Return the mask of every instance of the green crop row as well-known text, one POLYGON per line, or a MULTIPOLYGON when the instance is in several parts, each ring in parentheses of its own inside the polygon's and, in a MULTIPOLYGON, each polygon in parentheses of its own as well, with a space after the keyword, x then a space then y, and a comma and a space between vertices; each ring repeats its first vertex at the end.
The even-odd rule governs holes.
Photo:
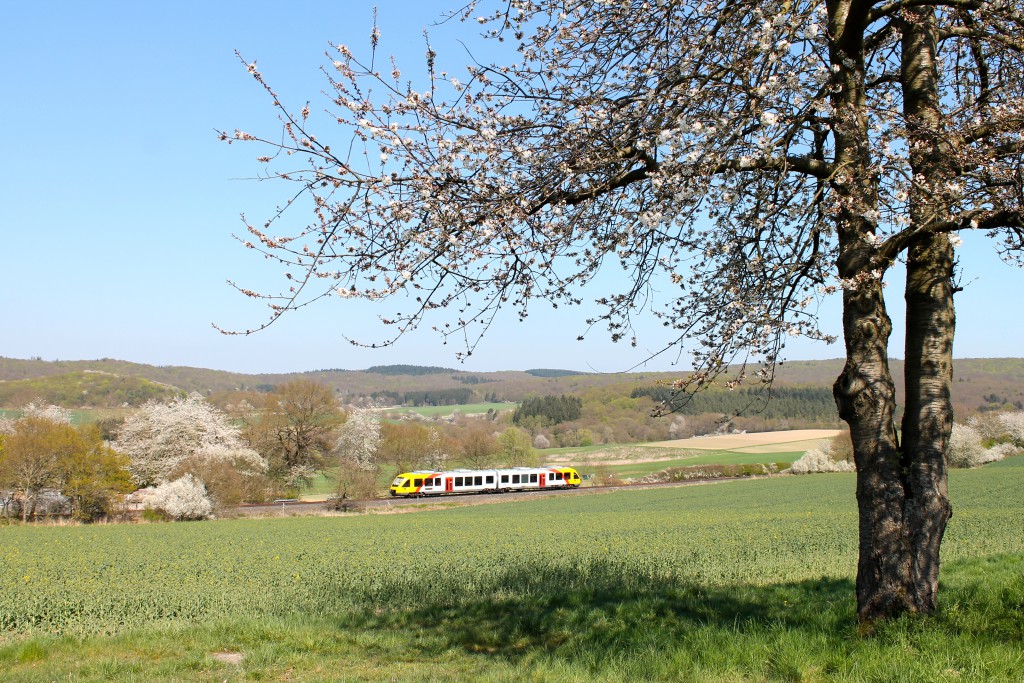
MULTIPOLYGON (((303 614, 321 615, 460 608, 487 602, 491 604, 648 589, 652 586, 718 589, 736 584, 764 586, 827 578, 847 580, 854 575, 856 558, 856 517, 853 476, 840 474, 732 482, 719 485, 560 496, 517 503, 475 506, 405 514, 71 527, 3 527, 0 535, 0 633, 65 632, 115 632, 132 625, 159 621, 192 622, 213 617, 303 614)), ((978 470, 952 472, 950 485, 955 513, 943 545, 946 560, 1024 552, 1021 523, 1024 458, 1019 457, 978 470)))

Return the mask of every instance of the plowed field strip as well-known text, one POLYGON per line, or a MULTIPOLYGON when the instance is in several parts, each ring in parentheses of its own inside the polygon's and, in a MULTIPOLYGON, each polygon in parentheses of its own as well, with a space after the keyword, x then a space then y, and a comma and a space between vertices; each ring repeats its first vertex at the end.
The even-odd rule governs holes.
POLYGON ((679 448, 705 450, 726 450, 764 453, 790 451, 813 446, 822 440, 829 439, 839 434, 842 430, 832 429, 819 429, 815 430, 797 430, 723 435, 691 438, 643 444, 647 447, 658 448, 679 448), (749 450, 752 448, 774 448, 774 450, 749 450), (803 445, 809 442, 812 445, 803 445))

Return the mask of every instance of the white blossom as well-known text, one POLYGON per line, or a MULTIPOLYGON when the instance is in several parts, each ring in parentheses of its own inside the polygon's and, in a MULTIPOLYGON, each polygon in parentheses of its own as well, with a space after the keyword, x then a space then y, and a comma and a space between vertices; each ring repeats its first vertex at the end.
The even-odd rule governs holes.
POLYGON ((947 458, 949 466, 959 468, 971 468, 1002 459, 1006 453, 1001 449, 986 449, 982 443, 981 436, 977 430, 970 426, 953 423, 947 458))
POLYGON ((72 414, 70 410, 62 407, 50 404, 38 404, 34 402, 29 402, 22 410, 23 416, 37 418, 60 424, 72 424, 72 414))
POLYGON ((174 520, 199 520, 208 518, 212 512, 213 507, 203 482, 196 479, 189 473, 173 481, 163 483, 155 489, 149 499, 150 507, 162 511, 174 520))
POLYGON ((353 463, 362 470, 372 470, 376 468, 376 454, 381 442, 381 433, 379 420, 375 416, 372 410, 366 409, 354 409, 349 413, 347 421, 338 429, 340 434, 336 447, 341 458, 353 463))
POLYGON ((847 460, 834 460, 832 447, 830 441, 823 441, 817 448, 809 449, 804 455, 791 465, 791 473, 796 474, 831 472, 852 472, 856 470, 854 463, 847 460))
POLYGON ((128 456, 132 462, 128 469, 140 484, 164 483, 175 469, 187 459, 194 457, 202 459, 236 462, 246 471, 264 471, 267 463, 242 440, 239 428, 230 423, 228 416, 206 401, 196 392, 168 403, 149 401, 126 419, 113 445, 116 450, 128 456))

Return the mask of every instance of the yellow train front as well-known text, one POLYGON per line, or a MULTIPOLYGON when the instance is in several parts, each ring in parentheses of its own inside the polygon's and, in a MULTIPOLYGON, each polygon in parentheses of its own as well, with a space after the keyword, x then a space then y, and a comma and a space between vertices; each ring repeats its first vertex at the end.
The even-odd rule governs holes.
POLYGON ((463 469, 447 471, 424 470, 402 473, 396 476, 390 487, 391 496, 413 497, 475 493, 491 493, 529 490, 578 488, 583 480, 573 467, 553 466, 538 467, 521 467, 478 470, 463 469))

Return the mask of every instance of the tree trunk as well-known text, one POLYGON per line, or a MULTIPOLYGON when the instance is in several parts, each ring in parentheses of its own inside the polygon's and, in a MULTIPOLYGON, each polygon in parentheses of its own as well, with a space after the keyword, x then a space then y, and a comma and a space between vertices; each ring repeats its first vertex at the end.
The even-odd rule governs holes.
POLYGON ((948 171, 948 143, 940 131, 933 10, 908 8, 903 25, 901 82, 915 182, 911 192, 910 222, 924 236, 909 247, 907 272, 906 409, 903 420, 902 447, 895 426, 895 393, 886 355, 891 326, 884 303, 881 276, 890 264, 879 257, 873 219, 877 196, 869 152, 862 90, 864 81, 862 33, 866 4, 848 0, 829 1, 833 64, 837 66, 834 101, 839 123, 836 137, 837 165, 850 170, 833 181, 841 201, 838 219, 840 251, 837 268, 844 284, 844 334, 847 362, 833 389, 841 417, 849 424, 858 473, 859 553, 857 580, 857 615, 864 625, 906 613, 927 613, 935 610, 940 544, 950 512, 947 490, 945 457, 952 421, 950 396, 954 320, 951 283, 953 256, 948 236, 927 233, 927 226, 948 213, 942 190, 948 171))
POLYGON ((847 365, 833 388, 842 418, 850 425, 858 474, 856 492, 859 514, 859 555, 857 579, 858 620, 865 624, 907 613, 929 613, 936 608, 940 545, 951 511, 947 489, 946 454, 952 422, 950 394, 954 321, 951 286, 952 254, 947 237, 939 235, 924 244, 913 246, 909 252, 907 286, 906 386, 907 400, 900 445, 894 425, 895 394, 885 351, 890 330, 880 286, 847 292, 844 298, 844 325, 847 347, 847 365))
POLYGON ((938 580, 940 544, 952 512, 948 497, 946 456, 953 420, 950 394, 952 374, 952 346, 955 323, 952 293, 952 250, 946 235, 939 235, 923 245, 912 246, 908 255, 906 295, 907 311, 906 355, 906 406, 903 419, 902 440, 904 468, 908 498, 905 508, 905 524, 910 534, 911 568, 915 611, 928 613, 935 609, 938 580))
POLYGON ((912 567, 906 508, 908 498, 895 426, 895 389, 887 360, 887 345, 892 325, 886 312, 880 280, 844 291, 844 331, 847 353, 846 366, 833 387, 841 418, 849 424, 858 474, 856 492, 859 515, 859 554, 856 587, 859 620, 864 623, 914 610, 912 567))
MULTIPOLYGON (((955 326, 952 279, 954 255, 948 235, 924 233, 928 236, 908 247, 906 299, 907 310, 906 355, 906 406, 902 429, 904 469, 908 494, 904 520, 910 534, 911 568, 915 611, 928 612, 935 610, 939 565, 939 547, 952 510, 948 499, 946 457, 953 420, 951 399, 952 349, 955 326)), ((902 30, 902 86, 914 185, 911 191, 910 220, 916 230, 949 216, 949 204, 945 189, 954 175, 949 160, 953 157, 948 137, 941 129, 936 58, 937 37, 934 10, 925 7, 908 10, 902 30)))

